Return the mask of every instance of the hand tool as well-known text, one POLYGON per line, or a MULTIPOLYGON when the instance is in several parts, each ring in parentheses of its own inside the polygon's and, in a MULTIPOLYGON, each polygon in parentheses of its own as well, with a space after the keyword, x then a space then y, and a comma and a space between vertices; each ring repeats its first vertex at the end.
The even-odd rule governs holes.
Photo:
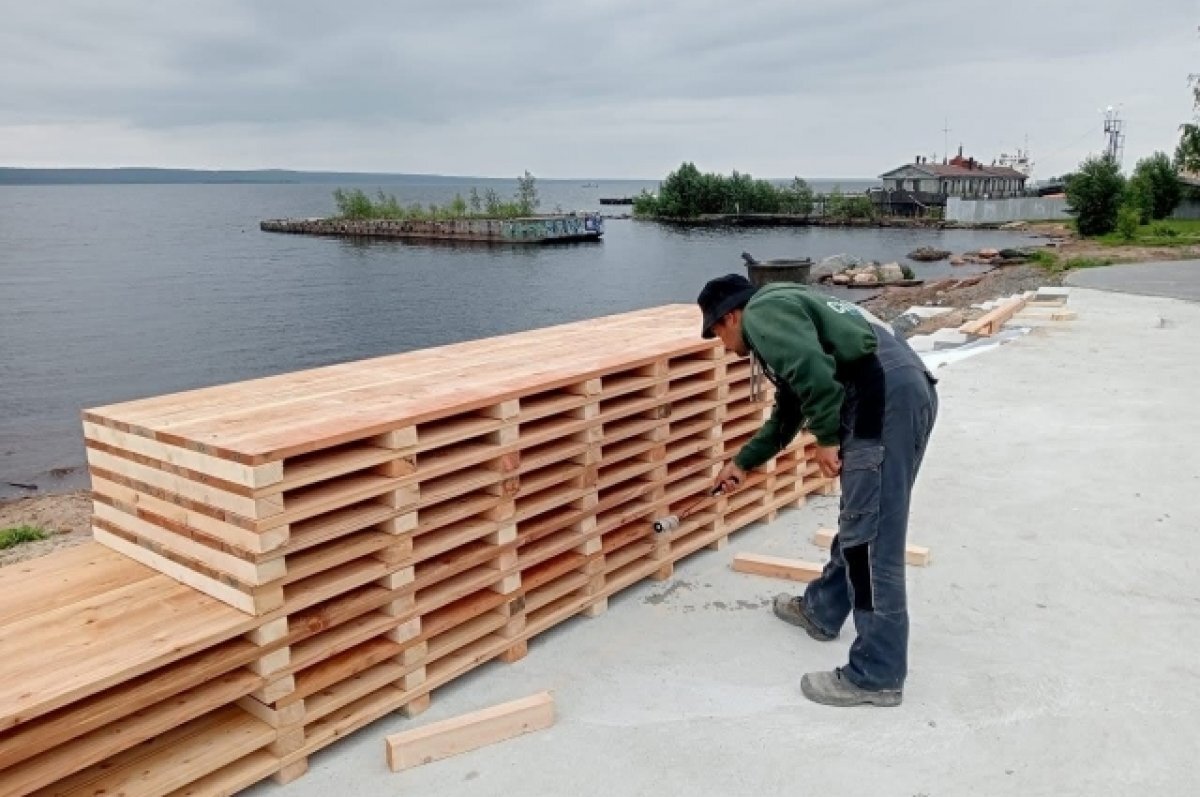
POLYGON ((692 502, 679 512, 653 521, 653 528, 656 533, 664 533, 673 531, 679 528, 683 521, 693 514, 705 503, 724 494, 722 486, 716 486, 692 502))

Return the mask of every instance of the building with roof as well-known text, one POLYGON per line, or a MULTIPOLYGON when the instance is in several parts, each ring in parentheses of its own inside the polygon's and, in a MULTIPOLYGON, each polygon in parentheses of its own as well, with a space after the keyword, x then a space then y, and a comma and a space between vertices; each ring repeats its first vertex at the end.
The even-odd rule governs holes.
POLYGON ((880 175, 884 186, 871 192, 872 199, 886 215, 923 215, 931 208, 944 207, 947 198, 953 196, 965 198, 994 199, 1023 196, 1028 175, 1009 166, 985 165, 971 157, 963 157, 961 146, 956 156, 939 164, 919 155, 911 162, 880 175))

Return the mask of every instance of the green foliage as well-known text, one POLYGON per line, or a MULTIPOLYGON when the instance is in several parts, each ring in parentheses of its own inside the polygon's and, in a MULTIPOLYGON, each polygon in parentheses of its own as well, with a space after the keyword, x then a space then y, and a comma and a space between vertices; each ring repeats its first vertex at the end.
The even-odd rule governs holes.
POLYGON ((824 216, 831 218, 844 221, 873 218, 875 214, 875 207, 868 197, 862 195, 846 196, 838 185, 825 199, 824 206, 824 216))
POLYGON ((1052 273, 1056 272, 1061 270, 1060 263, 1057 254, 1047 249, 1040 249, 1033 252, 1030 258, 1030 262, 1052 273))
POLYGON ((357 220, 372 219, 387 219, 417 221, 446 220, 469 218, 518 218, 533 215, 540 203, 534 177, 527 171, 518 180, 518 189, 513 201, 504 201, 493 188, 488 188, 482 198, 475 187, 471 188, 468 200, 458 194, 443 207, 431 202, 427 207, 416 201, 404 207, 396 197, 380 190, 373 199, 360 189, 346 190, 338 188, 333 194, 340 218, 357 220))
POLYGON ((805 215, 811 212, 813 204, 812 191, 804 180, 796 177, 789 186, 781 187, 767 181, 734 171, 728 176, 712 173, 701 173, 691 162, 686 162, 661 181, 657 195, 644 191, 634 199, 634 212, 635 216, 669 218, 695 218, 703 214, 786 213, 805 215))
POLYGON ((1174 154, 1174 164, 1178 169, 1191 173, 1200 172, 1200 124, 1186 123, 1180 126, 1180 138, 1174 154))
POLYGON ((521 215, 529 216, 535 213, 540 203, 534 177, 526 170, 523 176, 518 178, 518 185, 516 201, 521 210, 521 215))
POLYGON ((809 215, 812 211, 814 203, 812 190, 805 180, 799 177, 795 177, 791 185, 780 190, 781 197, 780 212, 801 215, 809 215))
POLYGON ((42 529, 32 526, 25 525, 6 529, 0 532, 0 550, 8 549, 24 543, 47 539, 49 535, 42 529))
POLYGON ((1072 176, 1066 187, 1066 194, 1076 220, 1078 231, 1085 236, 1103 235, 1116 229, 1118 215, 1125 189, 1125 181, 1116 162, 1107 156, 1089 158, 1082 163, 1078 172, 1072 176))
POLYGON ((1128 202, 1119 209, 1116 227, 1117 232, 1125 242, 1131 242, 1136 238, 1139 227, 1142 223, 1140 206, 1128 202))
POLYGON ((1152 155, 1139 161, 1128 183, 1129 200, 1139 209, 1140 223, 1145 224, 1152 220, 1164 219, 1172 213, 1182 198, 1182 187, 1169 158, 1165 153, 1157 152, 1152 155))
POLYGON ((1066 271, 1075 270, 1112 265, 1114 261, 1107 258, 1083 257, 1069 258, 1064 265, 1066 271))
POLYGON ((1110 246, 1119 246, 1131 243, 1144 246, 1154 246, 1171 247, 1192 246, 1200 244, 1200 220, 1169 219, 1138 227, 1132 240, 1125 238, 1121 230, 1099 238, 1101 242, 1110 246))

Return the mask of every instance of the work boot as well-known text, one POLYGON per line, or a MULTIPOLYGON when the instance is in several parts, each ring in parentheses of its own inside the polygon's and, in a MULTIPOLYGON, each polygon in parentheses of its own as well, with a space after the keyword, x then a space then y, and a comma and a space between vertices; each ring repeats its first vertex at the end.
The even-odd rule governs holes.
POLYGON ((801 683, 801 690, 804 696, 815 703, 838 707, 849 707, 867 705, 883 707, 898 707, 902 701, 902 690, 897 689, 881 690, 869 690, 858 687, 847 679, 840 667, 831 672, 820 672, 804 674, 801 683))
POLYGON ((803 596, 792 596, 782 593, 775 596, 773 603, 773 609, 776 616, 788 623, 799 627, 805 630, 809 636, 818 641, 831 641, 837 637, 837 633, 830 633, 819 627, 806 613, 803 602, 803 596))

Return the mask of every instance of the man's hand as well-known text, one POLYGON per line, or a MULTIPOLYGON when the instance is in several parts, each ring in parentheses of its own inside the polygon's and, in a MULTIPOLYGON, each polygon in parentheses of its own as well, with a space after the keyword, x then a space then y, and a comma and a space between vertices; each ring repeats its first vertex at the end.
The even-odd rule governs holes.
POLYGON ((722 469, 714 481, 714 489, 719 489, 724 493, 729 494, 735 491, 744 483, 746 476, 745 471, 739 467, 731 460, 722 469))
POLYGON ((821 471, 822 475, 828 478, 832 478, 838 476, 841 469, 840 450, 839 446, 820 446, 819 444, 816 448, 816 459, 821 471))

